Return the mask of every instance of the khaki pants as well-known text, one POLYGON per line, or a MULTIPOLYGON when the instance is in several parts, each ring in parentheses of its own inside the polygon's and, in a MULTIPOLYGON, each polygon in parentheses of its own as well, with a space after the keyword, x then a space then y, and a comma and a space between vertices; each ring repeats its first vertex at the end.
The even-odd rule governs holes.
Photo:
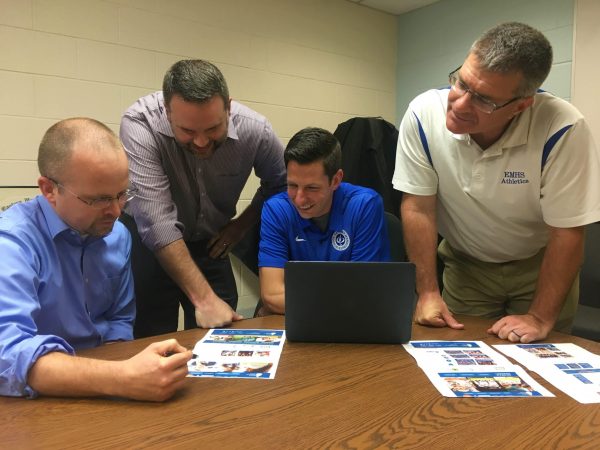
MULTIPOLYGON (((455 250, 443 239, 438 248, 438 253, 444 264, 442 296, 452 313, 491 318, 499 318, 506 315, 525 314, 529 309, 534 295, 545 248, 530 258, 502 263, 483 262, 455 250)), ((579 293, 579 275, 577 275, 554 328, 558 331, 569 333, 577 308, 579 293)))

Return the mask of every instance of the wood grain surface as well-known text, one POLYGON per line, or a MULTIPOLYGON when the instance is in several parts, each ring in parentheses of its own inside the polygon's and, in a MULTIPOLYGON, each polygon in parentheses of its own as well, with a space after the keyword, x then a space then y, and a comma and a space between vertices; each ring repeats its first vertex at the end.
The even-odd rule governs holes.
MULTIPOLYGON (((286 342, 275 380, 189 378, 184 389, 167 403, 150 403, 108 398, 82 399, 40 398, 33 400, 0 397, 0 448, 16 449, 149 448, 240 449, 329 449, 422 448, 441 449, 600 448, 600 405, 582 405, 532 373, 533 377, 555 394, 557 398, 444 398, 435 389, 410 355, 399 345, 309 344, 286 342)), ((190 348, 206 333, 199 329, 105 346, 79 353, 83 356, 117 360, 132 356, 151 342, 168 337, 177 337, 180 343, 190 348)), ((413 326, 413 339, 483 340, 490 345, 505 342, 485 333, 492 321, 460 316, 467 328, 463 331, 413 326)), ((236 328, 283 328, 283 316, 271 316, 237 322, 236 328)), ((571 336, 553 332, 547 342, 572 342, 600 355, 600 344, 571 336)))

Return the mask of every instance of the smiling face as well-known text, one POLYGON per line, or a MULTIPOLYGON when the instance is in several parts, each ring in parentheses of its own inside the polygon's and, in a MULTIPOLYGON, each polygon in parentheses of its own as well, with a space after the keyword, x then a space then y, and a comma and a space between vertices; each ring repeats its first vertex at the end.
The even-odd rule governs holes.
POLYGON ((186 150, 201 159, 209 159, 215 151, 227 138, 229 114, 229 102, 225 105, 222 97, 215 95, 203 103, 185 101, 180 95, 174 95, 167 107, 167 114, 176 142, 186 150))
POLYGON ((343 177, 343 173, 340 168, 330 181, 324 170, 323 162, 320 160, 306 164, 300 164, 295 161, 290 161, 287 166, 287 173, 288 195, 301 217, 305 219, 310 219, 322 216, 328 213, 331 208, 334 192, 339 186, 343 177))
MULTIPOLYGON (((471 93, 459 94, 452 88, 448 96, 448 103, 446 117, 446 126, 449 131, 456 134, 469 134, 484 150, 498 140, 514 117, 533 103, 533 97, 526 97, 515 101, 489 114, 484 113, 473 106, 471 93)), ((458 75, 463 84, 476 93, 494 103, 501 105, 514 98, 522 80, 522 76, 519 72, 499 73, 491 72, 480 69, 476 55, 470 54, 467 58, 459 71, 458 75)))

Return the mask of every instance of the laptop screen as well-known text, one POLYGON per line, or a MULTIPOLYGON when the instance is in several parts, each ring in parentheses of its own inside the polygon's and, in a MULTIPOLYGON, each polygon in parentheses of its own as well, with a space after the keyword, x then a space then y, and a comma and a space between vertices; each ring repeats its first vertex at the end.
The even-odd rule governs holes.
POLYGON ((291 341, 318 342, 386 343, 405 343, 410 340, 413 314, 416 299, 415 290, 415 268, 412 263, 400 262, 325 262, 289 261, 285 267, 286 336, 291 341))

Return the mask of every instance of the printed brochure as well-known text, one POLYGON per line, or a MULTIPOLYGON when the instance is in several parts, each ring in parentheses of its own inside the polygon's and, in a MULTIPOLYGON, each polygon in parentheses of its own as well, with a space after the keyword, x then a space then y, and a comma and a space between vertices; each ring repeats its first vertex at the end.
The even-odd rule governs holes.
POLYGON ((441 394, 447 397, 554 397, 554 395, 530 377, 521 367, 511 364, 509 360, 482 341, 411 341, 403 347, 414 357, 418 364, 441 394))
POLYGON ((532 344, 514 344, 494 345, 494 347, 529 369, 534 371, 563 392, 581 403, 600 403, 600 356, 590 352, 574 344, 568 343, 534 343, 532 344))
POLYGON ((188 363, 188 377, 197 377, 270 379, 274 378, 285 339, 285 331, 281 330, 249 329, 212 329, 194 346, 192 359, 188 363))

